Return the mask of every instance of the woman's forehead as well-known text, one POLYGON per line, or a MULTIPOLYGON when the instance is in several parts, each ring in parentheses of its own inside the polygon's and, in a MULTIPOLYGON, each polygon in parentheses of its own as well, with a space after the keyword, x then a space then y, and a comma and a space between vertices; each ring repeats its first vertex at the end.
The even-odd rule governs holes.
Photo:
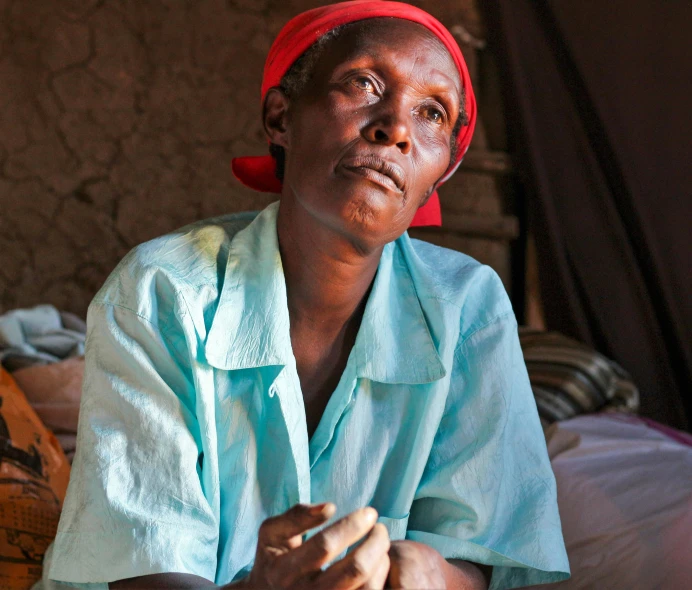
POLYGON ((375 18, 355 23, 340 35, 331 46, 322 65, 331 71, 351 66, 356 67, 375 67, 395 72, 432 85, 461 91, 460 77, 453 59, 441 41, 431 32, 420 24, 401 19, 387 18, 375 18))

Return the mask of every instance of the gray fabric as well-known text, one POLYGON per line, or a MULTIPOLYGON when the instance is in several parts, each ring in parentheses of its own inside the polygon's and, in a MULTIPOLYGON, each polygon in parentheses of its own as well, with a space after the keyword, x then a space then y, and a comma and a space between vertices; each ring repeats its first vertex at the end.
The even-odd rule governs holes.
POLYGON ((86 333, 86 323, 83 319, 76 315, 70 312, 60 312, 60 317, 62 321, 63 328, 74 331, 84 334, 86 333))
POLYGON ((39 305, 32 308, 14 310, 0 316, 0 363, 10 372, 22 368, 43 364, 53 363, 71 357, 83 355, 86 327, 84 322, 76 316, 66 312, 62 313, 50 305, 39 305))

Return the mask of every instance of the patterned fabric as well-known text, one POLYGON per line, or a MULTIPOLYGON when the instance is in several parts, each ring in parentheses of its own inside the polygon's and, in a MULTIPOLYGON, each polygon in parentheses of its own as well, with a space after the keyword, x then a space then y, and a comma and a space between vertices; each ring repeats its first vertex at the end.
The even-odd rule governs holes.
POLYGON ((581 343, 556 332, 543 332, 525 328, 520 328, 520 341, 542 424, 546 426, 552 422, 568 419, 580 414, 604 411, 621 411, 633 413, 639 409, 639 392, 628 373, 613 361, 581 343))

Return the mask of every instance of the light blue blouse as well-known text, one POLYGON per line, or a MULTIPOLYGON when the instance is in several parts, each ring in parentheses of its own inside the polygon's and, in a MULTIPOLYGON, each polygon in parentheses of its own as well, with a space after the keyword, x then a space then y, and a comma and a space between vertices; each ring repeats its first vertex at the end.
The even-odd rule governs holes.
POLYGON ((161 572, 192 573, 222 585, 245 575, 252 566, 259 523, 299 502, 334 501, 338 518, 366 504, 375 507, 393 539, 410 539, 431 545, 445 557, 495 565, 491 588, 511 588, 566 579, 569 569, 561 532, 554 479, 517 336, 517 326, 508 297, 496 273, 467 256, 402 236, 384 249, 357 338, 340 381, 312 438, 308 438, 303 400, 290 339, 285 283, 276 236, 277 202, 258 214, 230 215, 203 221, 135 248, 114 271, 89 307, 85 374, 76 457, 56 539, 46 558, 44 588, 54 587, 48 579, 81 583, 97 583, 161 572))

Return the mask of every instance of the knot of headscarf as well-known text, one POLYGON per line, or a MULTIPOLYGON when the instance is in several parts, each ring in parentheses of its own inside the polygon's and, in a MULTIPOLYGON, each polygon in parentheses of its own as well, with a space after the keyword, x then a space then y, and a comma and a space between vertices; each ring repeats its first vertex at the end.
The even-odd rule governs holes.
MULTIPOLYGON (((458 44, 444 25, 428 13, 416 7, 399 2, 379 0, 351 0, 312 9, 297 15, 284 26, 271 46, 264 68, 261 90, 261 103, 269 89, 280 84, 281 79, 295 62, 312 44, 329 31, 344 24, 376 17, 393 17, 419 23, 435 34, 448 50, 456 65, 465 94, 465 108, 469 123, 460 129, 456 141, 457 145, 456 160, 450 165, 438 186, 445 182, 457 169, 470 144, 475 126, 477 109, 468 69, 458 44)), ((236 178, 244 185, 262 192, 281 193, 283 183, 275 176, 276 163, 272 155, 239 157, 232 159, 232 169, 236 178)), ((441 214, 438 194, 435 190, 424 206, 419 208, 410 226, 420 226, 441 225, 441 214)))

